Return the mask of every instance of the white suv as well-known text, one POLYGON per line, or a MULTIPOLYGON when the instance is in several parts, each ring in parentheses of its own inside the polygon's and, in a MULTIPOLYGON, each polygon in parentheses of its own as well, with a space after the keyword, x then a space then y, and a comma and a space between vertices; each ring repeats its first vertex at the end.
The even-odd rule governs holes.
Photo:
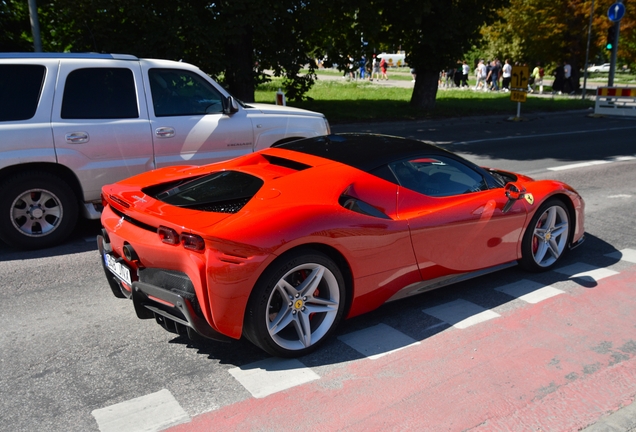
POLYGON ((57 53, 0 53, 0 207, 0 238, 12 246, 30 249, 45 247, 62 242, 73 229, 79 214, 92 219, 99 218, 101 209, 100 193, 102 186, 144 171, 169 165, 204 164, 227 159, 287 141, 330 133, 329 125, 323 114, 289 107, 263 104, 243 104, 235 99, 197 67, 184 63, 165 60, 143 59, 128 55, 57 53))

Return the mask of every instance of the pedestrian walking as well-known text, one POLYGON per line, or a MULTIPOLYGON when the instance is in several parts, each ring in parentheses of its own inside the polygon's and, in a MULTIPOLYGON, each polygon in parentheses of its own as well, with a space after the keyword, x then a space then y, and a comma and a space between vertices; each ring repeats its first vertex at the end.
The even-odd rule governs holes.
POLYGON ((502 83, 503 91, 507 91, 506 92, 510 91, 510 85, 512 73, 512 67, 508 59, 505 59, 504 64, 502 68, 502 83))

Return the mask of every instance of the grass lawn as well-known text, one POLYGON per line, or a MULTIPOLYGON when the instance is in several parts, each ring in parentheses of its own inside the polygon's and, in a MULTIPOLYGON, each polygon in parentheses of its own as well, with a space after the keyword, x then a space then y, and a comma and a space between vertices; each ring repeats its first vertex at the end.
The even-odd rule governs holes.
MULTIPOLYGON (((288 102, 288 105, 324 113, 331 124, 350 122, 423 119, 462 116, 498 114, 516 116, 517 103, 510 100, 510 94, 501 92, 477 92, 466 89, 440 89, 437 94, 436 105, 432 113, 414 108, 409 105, 412 89, 395 87, 379 86, 365 81, 327 80, 318 80, 307 95, 311 100, 299 102, 288 102)), ((523 103, 521 109, 522 114, 531 112, 582 109, 593 107, 593 101, 566 96, 540 97, 529 96, 527 102, 523 103)), ((276 93, 282 81, 274 79, 272 82, 259 86, 255 95, 256 102, 274 103, 276 93)), ((408 69, 403 72, 390 71, 389 79, 411 79, 408 69)), ((343 76, 338 71, 336 75, 343 76)))

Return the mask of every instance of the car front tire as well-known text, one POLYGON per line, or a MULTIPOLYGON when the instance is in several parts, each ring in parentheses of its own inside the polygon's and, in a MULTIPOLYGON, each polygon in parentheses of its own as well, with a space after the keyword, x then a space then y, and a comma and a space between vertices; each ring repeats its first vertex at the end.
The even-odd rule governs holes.
POLYGON ((342 273, 336 264, 327 256, 319 252, 306 250, 298 252, 273 263, 260 279, 251 295, 246 313, 245 336, 253 343, 270 354, 279 357, 298 357, 314 351, 333 331, 343 316, 345 301, 345 283, 342 273))
POLYGON ((59 178, 51 174, 32 171, 26 171, 5 181, 0 187, 0 238, 11 246, 22 249, 39 249, 58 244, 68 237, 75 225, 78 215, 78 206, 75 195, 69 186, 59 178))
POLYGON ((570 233, 570 215, 564 204, 559 199, 549 199, 536 212, 527 228, 522 241, 522 256, 520 263, 526 270, 537 272, 549 270, 558 262, 567 250, 570 233))

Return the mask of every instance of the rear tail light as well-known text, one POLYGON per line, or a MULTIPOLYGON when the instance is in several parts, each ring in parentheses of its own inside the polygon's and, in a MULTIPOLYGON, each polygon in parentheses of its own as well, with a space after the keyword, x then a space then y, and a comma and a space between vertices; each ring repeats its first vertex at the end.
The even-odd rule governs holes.
POLYGON ((184 233, 180 235, 177 231, 171 228, 163 226, 159 226, 157 232, 162 242, 167 244, 176 245, 182 244, 185 249, 201 252, 205 250, 205 241, 201 236, 194 234, 184 233))
POLYGON ((184 248, 195 251, 201 251, 205 250, 205 243, 202 237, 192 234, 181 234, 181 241, 184 247, 184 248))
POLYGON ((174 229, 163 226, 160 226, 157 231, 158 234, 162 242, 173 245, 180 245, 180 240, 179 235, 174 229))

